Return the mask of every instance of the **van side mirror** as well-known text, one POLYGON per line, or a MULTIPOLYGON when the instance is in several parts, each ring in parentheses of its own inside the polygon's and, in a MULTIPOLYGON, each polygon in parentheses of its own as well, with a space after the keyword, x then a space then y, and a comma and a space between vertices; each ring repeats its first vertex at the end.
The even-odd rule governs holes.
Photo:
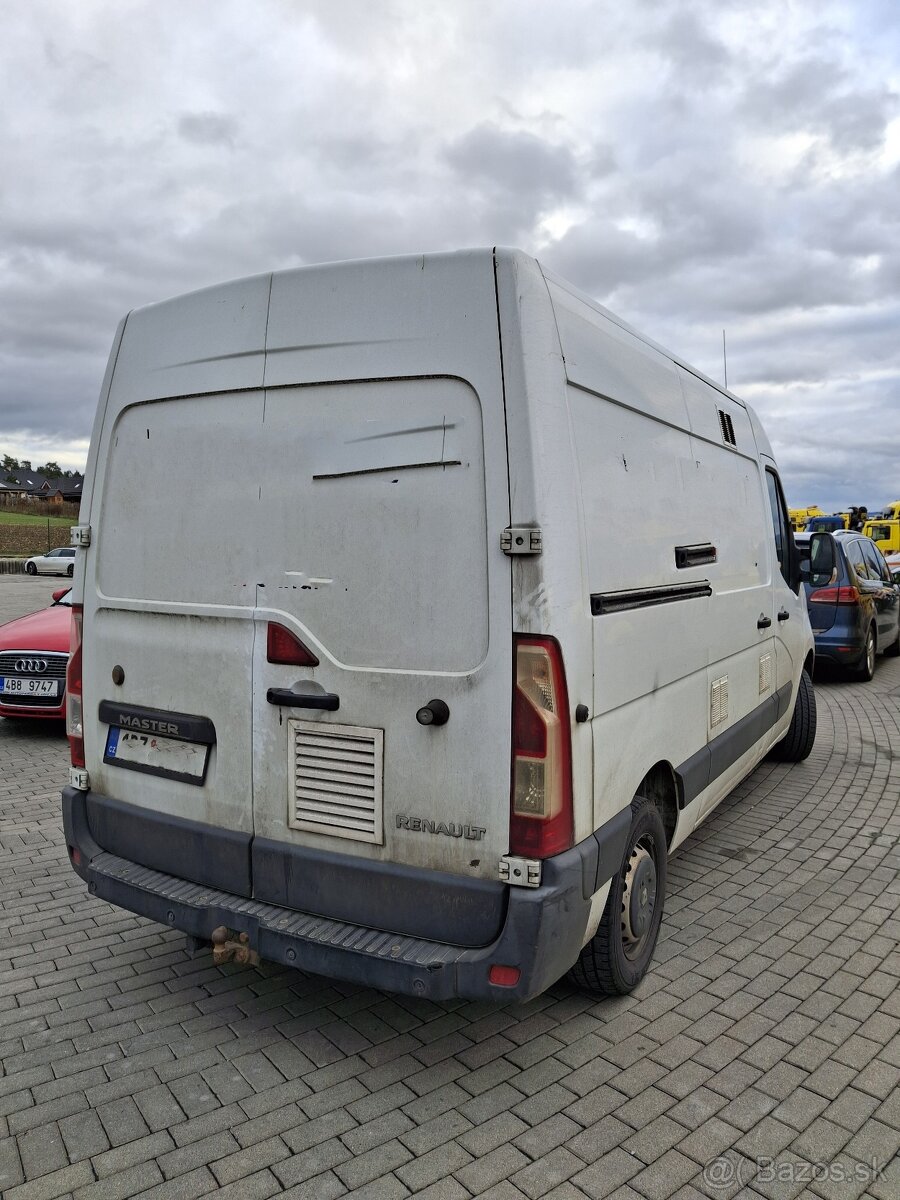
POLYGON ((825 586, 830 582, 836 565, 835 545, 830 533, 813 533, 808 547, 809 555, 801 557, 800 570, 802 581, 813 587, 825 586))

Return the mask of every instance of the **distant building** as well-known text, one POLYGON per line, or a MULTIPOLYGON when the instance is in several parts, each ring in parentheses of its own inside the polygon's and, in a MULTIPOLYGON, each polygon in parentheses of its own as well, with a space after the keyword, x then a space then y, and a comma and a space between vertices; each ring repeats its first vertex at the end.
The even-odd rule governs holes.
POLYGON ((5 480, 0 481, 0 503, 13 504, 24 502, 45 503, 58 506, 65 502, 80 503, 84 479, 83 474, 77 473, 70 476, 50 479, 40 473, 19 469, 10 472, 5 480))

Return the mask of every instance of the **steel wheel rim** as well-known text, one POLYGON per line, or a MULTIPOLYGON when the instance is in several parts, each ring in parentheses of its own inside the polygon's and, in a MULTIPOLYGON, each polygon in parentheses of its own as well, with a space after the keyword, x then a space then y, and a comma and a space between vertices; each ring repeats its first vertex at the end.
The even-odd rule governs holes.
POLYGON ((621 929, 623 952, 630 961, 640 957, 651 935, 656 905, 658 880, 654 853, 655 843, 653 838, 642 838, 635 844, 629 857, 622 896, 621 929))

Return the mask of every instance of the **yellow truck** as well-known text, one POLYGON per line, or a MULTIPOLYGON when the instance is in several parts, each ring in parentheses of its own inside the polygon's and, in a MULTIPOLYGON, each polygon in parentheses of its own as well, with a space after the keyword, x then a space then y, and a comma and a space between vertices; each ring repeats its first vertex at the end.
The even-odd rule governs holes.
POLYGON ((870 537, 884 554, 900 552, 900 519, 894 517, 892 518, 871 520, 865 523, 862 531, 865 536, 870 537))
POLYGON ((789 519, 791 523, 793 530, 797 532, 805 530, 808 520, 813 517, 825 515, 818 505, 813 505, 808 507, 788 510, 789 519))

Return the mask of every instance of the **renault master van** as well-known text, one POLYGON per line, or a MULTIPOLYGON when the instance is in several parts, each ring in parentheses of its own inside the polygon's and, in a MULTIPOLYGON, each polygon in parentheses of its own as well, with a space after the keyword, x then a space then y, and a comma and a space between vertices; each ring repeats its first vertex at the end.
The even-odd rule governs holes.
POLYGON ((217 961, 266 959, 344 980, 423 997, 530 998, 565 974, 597 992, 629 992, 649 968, 663 911, 667 857, 768 751, 788 761, 806 757, 815 737, 812 640, 784 494, 766 435, 749 407, 519 252, 498 249, 325 265, 247 278, 132 312, 117 331, 95 420, 76 543, 75 632, 68 686, 72 772, 62 802, 69 857, 92 894, 214 945, 217 961))

